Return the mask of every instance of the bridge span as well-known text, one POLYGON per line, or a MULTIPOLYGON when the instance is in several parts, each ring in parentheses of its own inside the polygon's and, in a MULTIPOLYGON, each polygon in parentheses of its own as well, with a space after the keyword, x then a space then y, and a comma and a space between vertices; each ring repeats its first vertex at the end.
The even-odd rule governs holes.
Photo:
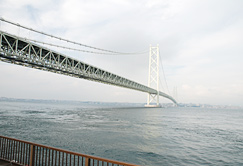
POLYGON ((44 47, 36 44, 21 37, 10 34, 6 32, 0 31, 0 60, 4 62, 15 64, 37 69, 56 73, 89 80, 98 82, 112 85, 131 89, 152 94, 161 96, 167 98, 176 104, 178 104, 174 98, 167 94, 149 87, 122 77, 99 68, 85 63, 70 57, 54 51, 44 47))

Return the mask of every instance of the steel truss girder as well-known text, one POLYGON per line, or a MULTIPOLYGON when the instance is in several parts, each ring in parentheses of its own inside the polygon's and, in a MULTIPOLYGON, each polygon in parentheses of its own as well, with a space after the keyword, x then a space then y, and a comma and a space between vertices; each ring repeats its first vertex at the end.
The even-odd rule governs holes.
MULTIPOLYGON (((31 42, 27 40, 5 32, 0 31, 0 60, 4 62, 11 63, 28 67, 47 71, 79 78, 85 79, 98 82, 117 86, 145 92, 152 94, 157 94, 156 90, 122 77, 88 64, 54 51, 31 42)), ((165 97, 171 100, 176 103, 174 99, 168 95, 164 93, 160 92, 160 95, 165 97)))

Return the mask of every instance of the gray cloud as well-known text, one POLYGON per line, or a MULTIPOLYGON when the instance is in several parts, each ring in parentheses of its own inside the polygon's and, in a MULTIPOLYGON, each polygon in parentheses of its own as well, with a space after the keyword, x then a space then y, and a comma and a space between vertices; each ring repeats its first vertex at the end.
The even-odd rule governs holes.
MULTIPOLYGON (((243 4, 241 0, 229 1, 225 0, 205 1, 181 0, 163 1, 159 0, 147 1, 112 1, 108 0, 96 1, 84 1, 72 0, 50 1, 44 0, 40 1, 26 0, 22 1, 2 0, 0 4, 0 16, 36 29, 79 42, 98 47, 126 52, 140 51, 149 48, 150 44, 154 45, 159 44, 170 92, 177 85, 180 102, 191 102, 217 104, 231 104, 242 105, 243 91, 242 56, 243 30, 243 12, 240 8, 243 4)), ((112 101, 146 102, 146 94, 139 92, 68 77, 7 64, 0 62, 0 69, 5 72, 0 72, 0 95, 8 97, 39 98, 112 101), (18 80, 18 86, 14 85, 18 80), (18 75, 14 73, 18 70, 18 75)), ((148 70, 148 54, 139 55, 105 56, 72 52, 54 48, 58 51, 99 67, 141 83, 147 84, 148 70)), ((17 34, 50 42, 63 43, 1 23, 1 29, 17 34)))

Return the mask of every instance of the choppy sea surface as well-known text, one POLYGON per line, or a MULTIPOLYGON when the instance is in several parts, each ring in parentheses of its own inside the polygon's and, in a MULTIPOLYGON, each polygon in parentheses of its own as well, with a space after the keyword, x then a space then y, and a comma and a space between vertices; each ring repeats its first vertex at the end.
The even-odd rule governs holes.
POLYGON ((6 136, 64 149, 105 158, 137 164, 144 165, 167 166, 182 165, 233 165, 231 166, 243 165, 243 109, 219 109, 197 108, 146 108, 129 105, 130 106, 94 103, 41 101, 0 101, 0 135, 6 136))

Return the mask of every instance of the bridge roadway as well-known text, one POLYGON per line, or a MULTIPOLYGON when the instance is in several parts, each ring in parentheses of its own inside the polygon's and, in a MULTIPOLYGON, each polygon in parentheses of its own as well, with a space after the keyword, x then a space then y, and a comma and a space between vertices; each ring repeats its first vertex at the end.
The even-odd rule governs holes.
POLYGON ((11 63, 28 67, 66 75, 70 76, 108 84, 140 91, 152 94, 156 94, 159 93, 159 95, 169 99, 177 105, 177 101, 165 93, 156 90, 138 83, 125 78, 114 74, 91 65, 85 63, 70 57, 41 46, 29 41, 26 39, 10 34, 6 32, 0 31, 0 60, 4 62, 11 63))

